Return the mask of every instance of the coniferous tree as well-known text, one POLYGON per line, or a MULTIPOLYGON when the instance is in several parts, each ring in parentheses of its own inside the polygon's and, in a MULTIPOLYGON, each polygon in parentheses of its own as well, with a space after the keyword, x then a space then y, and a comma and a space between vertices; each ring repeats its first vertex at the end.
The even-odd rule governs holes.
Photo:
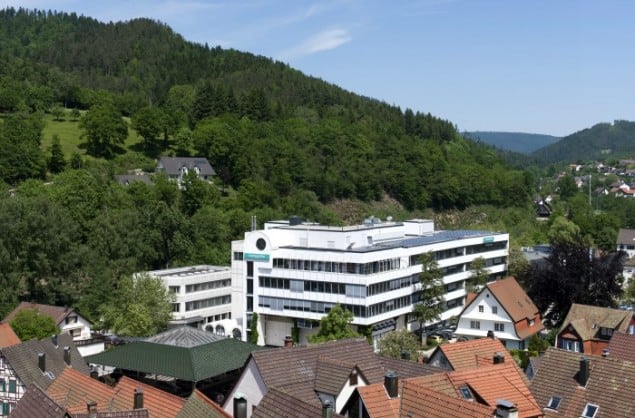
POLYGON ((53 137, 52 142, 50 149, 50 156, 48 162, 48 169, 50 172, 55 174, 63 171, 66 165, 66 163, 60 141, 59 137, 56 133, 53 137))

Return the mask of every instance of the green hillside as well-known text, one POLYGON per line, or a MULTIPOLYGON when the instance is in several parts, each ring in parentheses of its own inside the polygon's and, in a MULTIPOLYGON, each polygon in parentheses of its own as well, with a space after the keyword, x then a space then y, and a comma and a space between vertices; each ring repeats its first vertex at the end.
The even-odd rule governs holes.
POLYGON ((633 158, 635 154, 635 122, 621 120, 617 120, 612 123, 599 123, 590 128, 572 134, 553 144, 535 151, 530 155, 539 165, 547 165, 557 163, 567 163, 579 161, 601 160, 627 158, 633 158))

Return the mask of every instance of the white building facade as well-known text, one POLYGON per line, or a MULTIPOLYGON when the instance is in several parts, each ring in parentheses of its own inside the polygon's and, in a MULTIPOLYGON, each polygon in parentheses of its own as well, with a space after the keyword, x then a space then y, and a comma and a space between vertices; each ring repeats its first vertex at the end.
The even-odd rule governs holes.
POLYGON ((465 300, 465 282, 470 276, 470 262, 479 257, 484 258, 492 280, 506 274, 509 243, 509 234, 470 230, 448 231, 434 231, 434 221, 416 219, 402 222, 382 221, 376 218, 368 218, 362 225, 338 227, 301 222, 297 217, 286 221, 266 222, 263 229, 246 232, 244 240, 232 242, 232 315, 245 330, 250 330, 252 313, 258 313, 259 344, 279 346, 291 335, 297 343, 305 343, 308 337, 317 331, 319 321, 337 302, 355 315, 352 323, 358 330, 371 333, 376 344, 384 333, 397 329, 406 328, 413 329, 419 326, 411 314, 419 296, 420 255, 432 251, 439 266, 444 272, 444 311, 440 319, 441 323, 461 313, 465 300))
POLYGON ((232 296, 231 269, 227 266, 197 265, 193 266, 152 271, 147 272, 149 275, 160 278, 168 290, 174 295, 173 306, 173 319, 168 323, 171 327, 186 325, 215 332, 219 334, 237 337, 242 334, 242 330, 232 318, 232 296))

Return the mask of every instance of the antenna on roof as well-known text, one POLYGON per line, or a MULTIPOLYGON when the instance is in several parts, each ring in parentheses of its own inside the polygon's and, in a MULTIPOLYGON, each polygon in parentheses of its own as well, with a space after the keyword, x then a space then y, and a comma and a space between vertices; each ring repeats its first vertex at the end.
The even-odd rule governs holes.
POLYGON ((252 232, 256 230, 257 228, 257 224, 256 215, 252 215, 251 220, 251 230, 252 232))

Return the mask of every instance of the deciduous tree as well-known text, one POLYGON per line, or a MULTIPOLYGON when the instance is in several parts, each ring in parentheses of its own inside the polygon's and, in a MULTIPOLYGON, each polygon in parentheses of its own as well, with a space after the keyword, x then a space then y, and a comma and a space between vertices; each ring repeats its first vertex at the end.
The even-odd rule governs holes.
POLYGON ((443 294, 445 293, 442 280, 443 276, 443 272, 439 269, 438 264, 435 259, 433 253, 430 252, 420 255, 419 260, 422 266, 422 271, 419 277, 421 285, 420 300, 414 307, 413 313, 422 328, 426 322, 437 320, 443 311, 443 294))
POLYGON ((33 308, 34 309, 24 309, 18 312, 10 322, 10 325, 18 337, 24 342, 33 339, 43 339, 60 333, 60 329, 56 324, 52 317, 40 313, 37 309, 33 308))
POLYGON ((87 152, 91 155, 97 157, 112 158, 118 150, 119 146, 124 143, 128 135, 128 126, 117 109, 111 103, 105 102, 92 108, 81 118, 79 126, 82 131, 82 138, 86 140, 87 152))
POLYGON ((349 327, 354 317, 352 312, 346 309, 342 308, 340 304, 336 304, 331 308, 330 312, 321 319, 318 333, 308 338, 311 343, 318 343, 355 337, 359 335, 349 327))
POLYGON ((417 337, 407 330, 403 329, 388 334, 381 339, 379 343, 379 351, 380 355, 399 359, 400 358, 404 358, 407 354, 407 359, 416 360, 418 356, 417 354, 421 347, 417 337))

